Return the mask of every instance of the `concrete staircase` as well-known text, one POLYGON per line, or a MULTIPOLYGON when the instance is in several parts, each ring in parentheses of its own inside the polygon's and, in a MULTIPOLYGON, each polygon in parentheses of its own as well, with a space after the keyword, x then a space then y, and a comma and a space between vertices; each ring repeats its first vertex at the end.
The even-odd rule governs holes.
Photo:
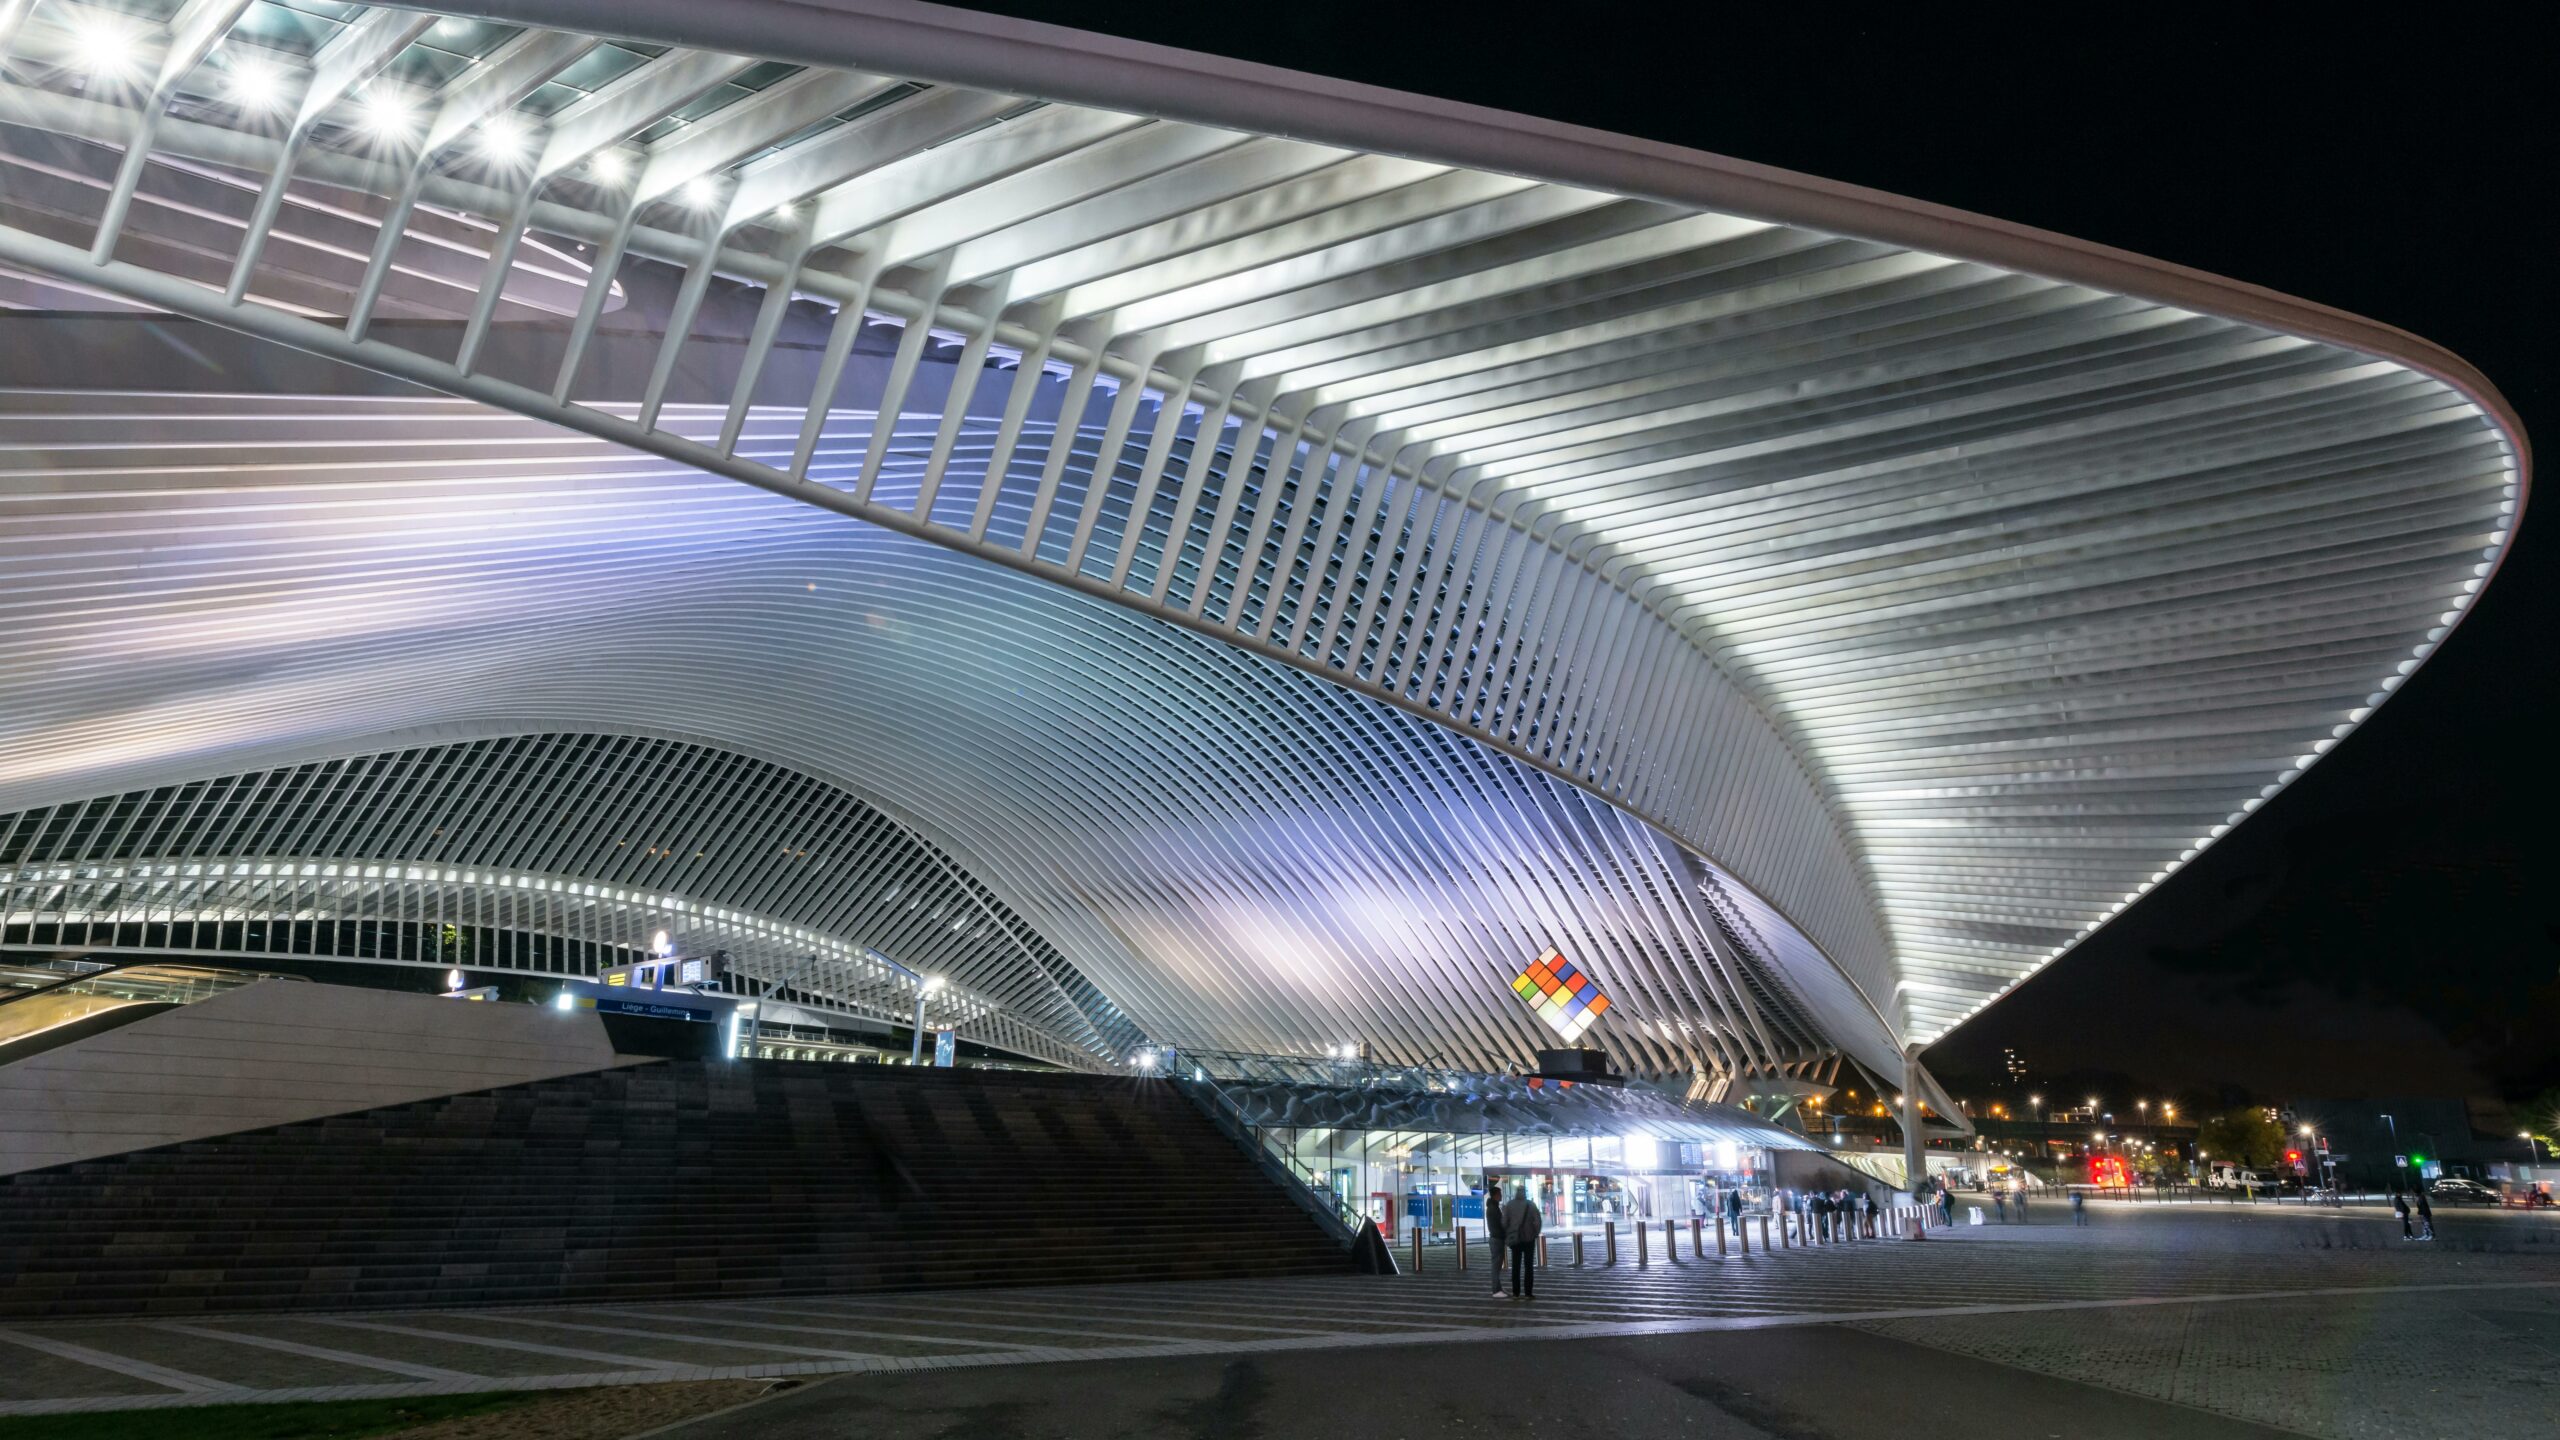
POLYGON ((1169 1083, 1116 1077, 812 1063, 667 1061, 362 1112, 24 1173, 0 1181, 0 1319, 579 1301, 620 1301, 1340 1272, 1349 1265, 1342 1247, 1169 1083))

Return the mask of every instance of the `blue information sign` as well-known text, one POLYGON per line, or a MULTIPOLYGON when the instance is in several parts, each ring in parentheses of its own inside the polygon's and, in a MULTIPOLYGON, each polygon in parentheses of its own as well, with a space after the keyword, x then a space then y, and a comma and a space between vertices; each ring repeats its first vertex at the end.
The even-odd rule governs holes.
POLYGON ((953 1066, 956 1053, 956 1039, 953 1031, 946 1029, 935 1032, 933 1065, 948 1068, 953 1066))
POLYGON ((616 997, 599 996, 592 1002, 597 1012, 644 1016, 656 1018, 706 1022, 714 1021, 716 1017, 706 1010, 683 1006, 616 997))

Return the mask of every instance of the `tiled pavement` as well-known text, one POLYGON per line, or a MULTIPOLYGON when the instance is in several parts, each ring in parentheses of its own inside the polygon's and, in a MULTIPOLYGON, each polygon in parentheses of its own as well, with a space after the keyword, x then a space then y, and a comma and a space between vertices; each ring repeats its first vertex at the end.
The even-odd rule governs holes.
POLYGON ((1637 1268, 1628 1244, 1615 1267, 1572 1268, 1561 1245, 1527 1305, 1489 1298, 1482 1263, 1460 1275, 1446 1250, 1432 1252, 1423 1274, 655 1304, 219 1317, 23 1326, 0 1331, 0 1413, 784 1376, 1469 1340, 1533 1334, 1557 1339, 1843 1322, 2077 1378, 2093 1378, 2055 1314, 2107 1311, 2101 1332, 2074 1322, 2068 1334, 2124 1333, 2101 1383, 2218 1408, 2202 1392, 2228 1378, 2159 1364, 2155 1353, 2198 1326, 2261 1327, 2250 1315, 2315 1294, 2320 1315, 2349 1315, 2454 1289, 2524 1314, 2560 1315, 2560 1254, 2316 1248, 2265 1240, 2291 1230, 2104 1216, 2099 1226, 1963 1229, 1928 1243, 1881 1241, 1720 1257, 1688 1254, 1637 1268))
POLYGON ((1861 1323, 1858 1328, 1897 1340, 2258 1423, 2339 1440, 2394 1440, 2415 1435, 2560 1435, 2560 1289, 2545 1285, 2349 1292, 2230 1305, 2127 1305, 2081 1311, 2059 1325, 2049 1312, 1923 1317, 1861 1323))

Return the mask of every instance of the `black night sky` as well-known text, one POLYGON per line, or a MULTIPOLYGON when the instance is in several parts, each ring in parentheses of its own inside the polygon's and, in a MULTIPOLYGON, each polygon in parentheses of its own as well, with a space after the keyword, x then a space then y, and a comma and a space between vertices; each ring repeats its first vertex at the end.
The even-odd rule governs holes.
MULTIPOLYGON (((2461 354, 2499 386, 2546 449, 2560 433, 2553 352, 2560 270, 2544 220, 2560 154, 2546 89, 2560 29, 2548 12, 2406 12, 2378 26, 2332 11, 2225 9, 2199 25, 2058 23, 2052 9, 1807 7, 1785 24, 1715 8, 1713 26, 1670 31, 1654 7, 1455 7, 1299 0, 1283 7, 982 4, 987 9, 1629 133, 1953 205, 2243 279, 2402 327, 2461 354)), ((2040 1073, 2107 1069, 2168 1090, 2231 1084, 2263 1095, 2472 1094, 2526 1098, 2560 1082, 2560 847, 2553 842, 2548 753, 2555 741, 2554 517, 2530 503, 2519 545, 2471 618, 2390 704, 2286 793, 2097 937, 1929 1052, 1929 1065, 1960 1087, 2014 1045, 2040 1073)))

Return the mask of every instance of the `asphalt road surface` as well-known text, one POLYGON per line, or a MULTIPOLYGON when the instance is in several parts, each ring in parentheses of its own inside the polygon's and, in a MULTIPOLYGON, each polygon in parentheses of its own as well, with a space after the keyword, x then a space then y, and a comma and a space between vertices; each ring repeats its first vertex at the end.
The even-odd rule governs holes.
POLYGON ((840 1377, 666 1432, 668 1440, 1068 1440, 1343 1440, 1347 1437, 1608 1437, 1612 1440, 1907 1440, 1914 1434, 1986 1435, 2008 1440, 2251 1440, 2294 1433, 1831 1325, 1748 1332, 1307 1351, 840 1377))

